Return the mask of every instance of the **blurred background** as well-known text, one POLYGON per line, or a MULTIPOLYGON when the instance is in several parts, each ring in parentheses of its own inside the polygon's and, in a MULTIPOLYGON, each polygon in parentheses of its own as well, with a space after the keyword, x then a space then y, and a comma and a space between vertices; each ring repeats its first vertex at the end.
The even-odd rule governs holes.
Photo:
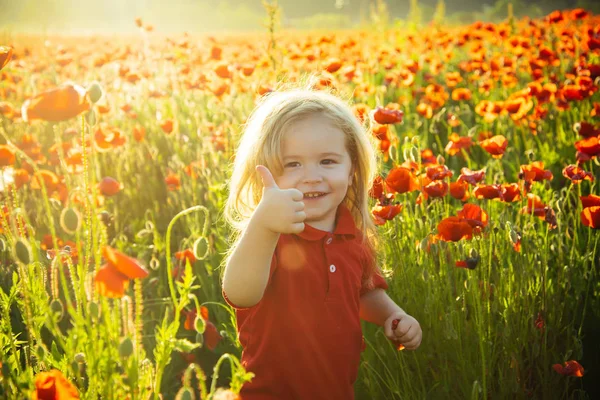
MULTIPOLYGON (((262 0, 62 0, 0 0, 0 31, 39 33, 91 34, 96 33, 126 33, 135 31, 134 18, 140 17, 160 32, 229 32, 264 30, 266 15, 262 0)), ((465 24, 480 20, 494 22, 506 19, 508 4, 512 2, 514 17, 541 17, 556 9, 584 8, 595 13, 600 13, 600 1, 593 0, 440 0, 277 0, 282 11, 281 24, 283 29, 347 29, 359 27, 370 22, 375 10, 384 7, 390 23, 401 25, 408 20, 426 24, 442 15, 445 24, 465 24)))

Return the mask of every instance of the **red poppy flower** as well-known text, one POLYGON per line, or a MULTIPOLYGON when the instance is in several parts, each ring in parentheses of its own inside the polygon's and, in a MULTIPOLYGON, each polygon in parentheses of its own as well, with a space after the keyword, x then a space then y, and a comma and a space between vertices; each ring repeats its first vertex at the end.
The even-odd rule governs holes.
POLYGON ((474 204, 464 204, 463 208, 457 213, 458 217, 464 220, 473 228, 483 228, 487 226, 488 222, 488 217, 487 213, 478 206, 474 204))
POLYGON ((374 221, 376 225, 382 225, 386 223, 386 221, 391 220, 402 211, 402 204, 394 204, 384 205, 378 204, 373 207, 372 211, 375 221, 374 221))
POLYGON ((9 62, 11 58, 13 53, 13 49, 11 47, 5 46, 0 46, 0 70, 9 62))
POLYGON ((584 373, 584 369, 576 360, 565 361, 564 366, 560 364, 554 364, 553 369, 561 375, 577 377, 582 377, 584 373))
POLYGON ((113 196, 120 192, 123 188, 123 185, 115 179, 107 176, 103 178, 98 185, 98 188, 101 194, 105 196, 113 196))
POLYGON ((470 184, 474 186, 481 182, 485 177, 485 173, 486 169, 484 168, 480 170, 473 171, 465 167, 461 168, 461 174, 458 179, 458 182, 465 182, 470 184))
POLYGON ((129 283, 129 279, 137 279, 146 277, 148 272, 138 261, 108 246, 104 246, 102 249, 103 256, 107 263, 102 266, 96 273, 95 278, 95 284, 99 294, 103 296, 114 298, 119 298, 124 295, 129 283))
POLYGON ((586 196, 581 196, 580 199, 582 203, 582 207, 585 208, 589 207, 600 206, 600 196, 594 195, 590 195, 586 196))
POLYGON ((442 197, 446 195, 449 187, 447 182, 443 181, 433 181, 423 186, 423 190, 427 195, 431 197, 436 198, 442 197))
POLYGON ((583 180, 593 181, 593 177, 592 173, 588 172, 577 166, 573 165, 568 165, 563 169, 562 174, 574 183, 579 183, 583 180))
POLYGON ((189 248, 182 251, 177 252, 174 254, 175 258, 183 263, 184 263, 188 260, 190 264, 192 264, 197 261, 195 257, 191 248, 189 248))
POLYGON ((378 174, 373 181, 372 186, 369 191, 369 194, 371 198, 378 199, 382 198, 384 191, 383 179, 378 174))
POLYGON ((165 182, 169 191, 173 191, 178 190, 181 186, 181 184, 179 176, 173 173, 169 173, 165 179, 165 182))
POLYGON ((600 229, 600 206, 593 206, 584 208, 580 215, 582 223, 586 226, 595 229, 600 229))
POLYGON ((470 224, 463 219, 455 216, 451 216, 444 219, 437 225, 438 235, 442 240, 447 241, 459 241, 462 239, 471 239, 472 237, 473 230, 470 224))
POLYGON ((466 182, 458 181, 456 182, 451 182, 450 185, 450 192, 451 196, 457 199, 462 201, 466 201, 469 197, 468 190, 468 185, 466 182))
POLYGON ((479 143, 481 147, 493 157, 497 159, 501 158, 505 151, 507 147, 508 143, 507 139, 502 135, 497 135, 485 140, 484 140, 479 143))
POLYGON ((576 142, 575 141, 575 146, 578 151, 587 155, 590 157, 594 157, 600 154, 600 141, 598 137, 589 137, 576 142))
POLYGON ((47 372, 41 372, 36 375, 35 382, 35 390, 32 397, 32 400, 65 400, 78 399, 80 398, 76 387, 64 377, 61 371, 54 369, 47 372))
POLYGON ((4 144, 0 144, 0 167, 13 166, 16 160, 16 158, 15 151, 10 147, 9 146, 4 144))
POLYGON ((403 111, 385 108, 378 106, 373 112, 373 118, 377 123, 382 124, 394 124, 402 122, 404 114, 403 111))
POLYGON ((444 150, 451 156, 458 154, 462 149, 469 149, 472 145, 472 139, 469 137, 460 137, 457 133, 452 133, 449 138, 449 141, 444 150))
POLYGON ((485 198, 486 199, 493 199, 498 198, 502 201, 502 191, 501 186, 497 184, 491 185, 478 185, 473 191, 474 196, 479 199, 485 198))
POLYGON ((25 121, 39 119, 56 122, 70 119, 89 109, 90 105, 85 89, 80 86, 69 83, 39 94, 25 101, 22 107, 22 116, 25 121))
POLYGON ((169 134, 173 132, 174 124, 173 120, 171 119, 167 119, 159 123, 162 130, 167 134, 169 134))
POLYGON ((501 197, 502 201, 507 202, 514 202, 520 200, 521 196, 519 186, 517 183, 513 183, 509 184, 501 184, 501 197))
POLYGON ((394 192, 399 193, 405 193, 410 191, 419 190, 419 185, 413 173, 409 169, 401 167, 394 167, 389 173, 385 180, 387 188, 394 192))
POLYGON ((440 180, 444 179, 453 175, 453 172, 448 169, 446 165, 435 165, 426 168, 426 173, 428 178, 432 180, 440 180))
POLYGON ((544 170, 544 163, 540 161, 535 161, 528 165, 521 165, 520 168, 519 179, 522 179, 526 181, 532 181, 553 180, 553 175, 550 170, 544 170))
POLYGON ((600 128, 596 128, 593 124, 586 122, 582 121, 582 122, 575 123, 573 127, 573 130, 581 136, 585 138, 594 137, 596 137, 600 135, 600 128))

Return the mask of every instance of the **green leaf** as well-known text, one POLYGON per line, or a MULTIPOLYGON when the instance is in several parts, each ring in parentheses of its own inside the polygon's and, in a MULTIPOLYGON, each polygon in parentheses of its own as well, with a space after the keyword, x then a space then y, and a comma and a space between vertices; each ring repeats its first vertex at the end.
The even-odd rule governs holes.
POLYGON ((186 339, 176 339, 173 341, 174 345, 174 350, 176 350, 183 353, 188 353, 201 346, 200 345, 200 344, 191 342, 186 339))

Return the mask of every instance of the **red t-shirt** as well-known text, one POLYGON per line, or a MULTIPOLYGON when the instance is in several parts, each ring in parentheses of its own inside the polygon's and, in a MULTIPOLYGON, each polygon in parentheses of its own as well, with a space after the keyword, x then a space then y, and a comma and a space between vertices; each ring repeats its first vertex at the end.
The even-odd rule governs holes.
POLYGON ((362 234, 356 227, 350 212, 345 206, 339 206, 336 227, 333 233, 322 231, 307 225, 301 234, 281 234, 272 260, 269 280, 261 302, 250 308, 238 308, 228 300, 224 293, 225 300, 236 309, 239 339, 243 347, 242 364, 246 370, 255 374, 253 380, 243 386, 241 393, 242 400, 305 399, 345 400, 354 398, 353 385, 357 377, 363 340, 359 316, 360 296, 376 287, 387 289, 386 281, 378 273, 368 286, 365 282, 365 275, 374 261, 366 247, 361 242, 362 234))

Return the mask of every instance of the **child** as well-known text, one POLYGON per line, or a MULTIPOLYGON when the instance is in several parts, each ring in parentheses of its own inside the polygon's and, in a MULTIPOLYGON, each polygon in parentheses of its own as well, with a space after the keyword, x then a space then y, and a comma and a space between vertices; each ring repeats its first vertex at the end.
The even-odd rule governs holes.
POLYGON ((308 90, 294 90, 269 94, 251 115, 236 155, 225 214, 240 234, 227 257, 223 280, 223 294, 226 301, 236 309, 239 339, 243 348, 242 365, 256 376, 242 388, 241 399, 354 399, 353 384, 357 377, 363 341, 360 318, 383 326, 386 336, 409 349, 415 349, 420 345, 422 332, 418 322, 399 307, 384 293, 388 286, 376 267, 372 242, 376 230, 369 211, 368 192, 376 171, 376 157, 369 137, 347 104, 330 94, 308 90))

